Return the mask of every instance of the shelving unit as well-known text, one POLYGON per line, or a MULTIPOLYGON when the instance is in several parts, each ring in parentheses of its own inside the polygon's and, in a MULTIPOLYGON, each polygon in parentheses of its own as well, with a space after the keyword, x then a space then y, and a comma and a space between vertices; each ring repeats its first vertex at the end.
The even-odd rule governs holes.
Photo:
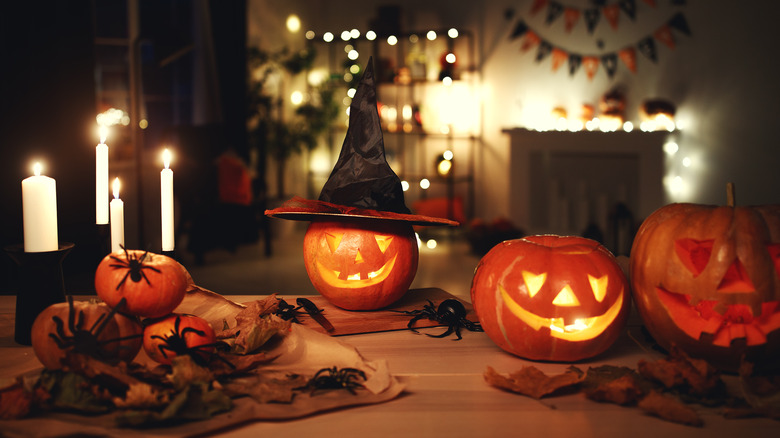
MULTIPOLYGON (((344 80, 349 79, 348 67, 353 64, 364 68, 370 54, 373 58, 377 80, 377 94, 387 159, 393 169, 408 186, 406 193, 407 204, 413 209, 427 209, 420 213, 436 215, 467 222, 474 214, 474 165, 476 148, 480 146, 482 133, 480 100, 477 95, 478 76, 475 64, 473 35, 467 30, 435 29, 418 32, 405 32, 392 35, 379 35, 371 41, 364 35, 344 41, 337 36, 330 42, 323 41, 322 36, 314 36, 308 42, 319 54, 314 68, 327 68, 331 77, 346 75, 344 80), (440 176, 436 169, 437 162, 447 150, 452 154, 452 172, 447 176, 440 176), (350 50, 358 51, 359 57, 351 62, 347 56, 350 50), (444 56, 453 52, 457 58, 454 63, 446 62, 444 56), (388 42, 391 37, 395 39, 395 45, 388 42), (453 80, 443 80, 446 76, 453 80)), ((343 136, 331 135, 329 148, 336 156, 343 136)), ((346 117, 336 123, 336 133, 342 132, 346 117)), ((360 73, 351 77, 355 83, 360 73)))

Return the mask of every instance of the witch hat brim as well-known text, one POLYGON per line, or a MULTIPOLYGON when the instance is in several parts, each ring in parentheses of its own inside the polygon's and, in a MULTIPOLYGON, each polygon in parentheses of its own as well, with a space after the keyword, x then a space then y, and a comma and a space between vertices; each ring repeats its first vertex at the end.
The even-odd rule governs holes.
POLYGON ((339 157, 317 201, 296 197, 286 202, 280 207, 265 211, 266 216, 294 220, 314 221, 347 219, 407 221, 414 225, 441 225, 458 226, 458 222, 447 219, 412 214, 406 206, 400 179, 392 170, 386 160, 382 132, 378 112, 372 58, 369 62, 350 107, 349 125, 339 157))

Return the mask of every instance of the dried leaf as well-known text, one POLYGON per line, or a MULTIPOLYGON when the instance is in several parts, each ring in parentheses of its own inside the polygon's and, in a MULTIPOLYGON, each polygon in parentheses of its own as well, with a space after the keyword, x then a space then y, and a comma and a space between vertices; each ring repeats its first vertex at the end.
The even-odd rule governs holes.
POLYGON ((772 375, 753 374, 753 365, 747 362, 743 362, 740 367, 739 372, 739 379, 741 391, 746 402, 753 408, 749 415, 758 415, 765 416, 776 419, 780 419, 780 375, 776 374, 772 375))
POLYGON ((583 381, 585 376, 581 371, 574 367, 570 367, 565 373, 552 376, 548 376, 536 367, 532 366, 526 366, 506 377, 496 372, 492 367, 488 367, 483 376, 489 385, 538 399, 544 396, 563 388, 575 385, 583 381))
POLYGON ((197 364, 189 355, 178 355, 172 359, 171 368, 172 372, 168 377, 176 390, 181 390, 194 383, 206 383, 214 381, 214 377, 210 370, 197 364))
POLYGON ((231 352, 238 354, 248 354, 256 351, 275 335, 289 332, 291 322, 283 320, 272 313, 279 303, 274 294, 262 300, 257 300, 249 304, 235 316, 237 325, 230 329, 217 332, 217 338, 228 341, 228 338, 233 338, 228 342, 231 346, 231 352))
POLYGON ((171 399, 162 411, 146 410, 132 410, 120 412, 116 419, 118 425, 122 427, 150 427, 163 426, 182 421, 190 421, 207 419, 220 412, 232 409, 232 400, 219 389, 212 388, 207 384, 203 383, 191 384, 171 399))
POLYGON ((675 398, 661 394, 655 391, 652 391, 638 403, 638 407, 646 412, 665 420, 686 425, 699 427, 703 426, 703 421, 695 411, 675 398))
POLYGON ((669 389, 676 389, 693 396, 706 396, 723 394, 725 386, 717 370, 704 360, 690 358, 680 350, 673 350, 668 358, 661 359, 651 362, 640 360, 638 364, 638 371, 645 378, 659 382, 669 389))
POLYGON ((621 405, 631 405, 635 403, 652 389, 652 384, 641 377, 632 368, 604 365, 589 368, 582 386, 585 396, 593 401, 615 403, 621 405))
POLYGON ((48 370, 44 369, 41 373, 38 387, 49 395, 45 406, 54 410, 62 410, 93 414, 109 412, 112 408, 112 404, 106 395, 95 384, 85 377, 77 373, 60 370, 48 370))
POLYGON ((291 403, 294 395, 293 389, 305 385, 307 379, 303 375, 295 374, 279 376, 280 375, 272 375, 260 374, 232 380, 224 385, 224 390, 232 397, 245 395, 250 397, 259 403, 267 403, 271 402, 284 403, 291 403))
POLYGON ((34 395, 23 387, 21 380, 17 380, 14 384, 7 386, 0 390, 0 419, 4 420, 19 419, 24 417, 30 412, 34 399, 34 395))
POLYGON ((117 397, 113 399, 114 404, 117 408, 124 409, 149 409, 162 407, 169 402, 169 398, 168 393, 146 383, 139 382, 131 385, 130 386, 124 398, 117 397))

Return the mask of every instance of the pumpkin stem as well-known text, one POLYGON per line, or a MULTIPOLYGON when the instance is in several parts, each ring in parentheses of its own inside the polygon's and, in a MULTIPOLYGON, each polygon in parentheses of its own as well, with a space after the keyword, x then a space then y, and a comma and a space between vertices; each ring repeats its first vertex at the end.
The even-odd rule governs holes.
POLYGON ((736 202, 735 197, 735 187, 733 182, 728 182, 727 185, 727 206, 730 207, 734 207, 736 202))

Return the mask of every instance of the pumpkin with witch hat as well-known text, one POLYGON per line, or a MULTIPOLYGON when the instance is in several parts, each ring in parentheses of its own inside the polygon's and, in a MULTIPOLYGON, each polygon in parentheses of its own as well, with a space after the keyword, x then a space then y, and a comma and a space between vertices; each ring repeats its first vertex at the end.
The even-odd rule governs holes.
POLYGON ((451 220, 412 214, 405 204, 400 180, 387 163, 377 105, 373 65, 371 58, 350 107, 349 125, 339 157, 317 201, 295 197, 276 209, 266 211, 266 215, 286 219, 311 221, 304 238, 304 261, 309 278, 317 291, 334 305, 349 310, 373 310, 389 306, 405 294, 416 275, 418 260, 418 247, 413 225, 459 225, 451 220))

